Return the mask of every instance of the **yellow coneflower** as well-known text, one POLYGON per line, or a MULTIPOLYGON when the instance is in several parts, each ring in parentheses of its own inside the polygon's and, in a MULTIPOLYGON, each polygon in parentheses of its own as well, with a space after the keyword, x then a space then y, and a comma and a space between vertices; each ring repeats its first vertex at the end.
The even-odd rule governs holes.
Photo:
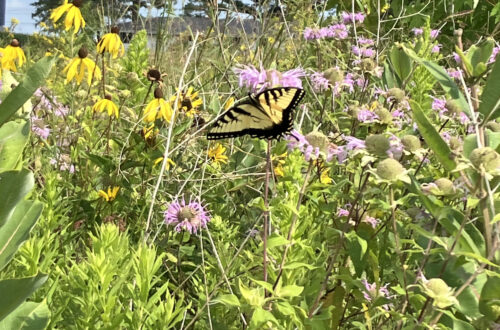
POLYGON ((274 173, 276 176, 283 177, 285 173, 284 174, 284 170, 283 166, 285 163, 285 159, 287 156, 287 152, 284 152, 284 153, 280 155, 272 156, 272 160, 273 164, 276 160, 277 164, 274 168, 274 173))
POLYGON ((110 33, 105 34, 99 41, 97 45, 97 50, 99 54, 103 54, 105 52, 112 54, 113 58, 116 58, 118 55, 123 56, 125 52, 125 49, 119 35, 119 27, 113 27, 110 33))
MULTIPOLYGON (((193 92, 193 87, 189 87, 186 93, 183 91, 180 95, 178 102, 178 109, 184 111, 188 117, 194 117, 194 115, 198 113, 198 107, 203 104, 202 98, 198 98, 199 91, 193 92)), ((175 93, 171 98, 170 102, 174 103, 177 97, 175 93)))
POLYGON ((68 30, 74 25, 74 35, 79 31, 80 27, 85 28, 85 21, 81 13, 80 8, 84 0, 75 0, 71 3, 68 3, 68 0, 64 0, 64 3, 60 6, 52 10, 50 17, 54 24, 61 18, 64 13, 66 13, 65 24, 65 29, 68 30))
POLYGON ((112 101, 112 97, 110 95, 106 95, 104 99, 99 100, 93 107, 92 110, 97 112, 101 112, 106 111, 110 117, 114 114, 118 119, 119 115, 119 110, 117 105, 112 101))
POLYGON ((151 123, 148 127, 144 127, 141 134, 144 138, 144 139, 148 140, 155 137, 158 133, 158 129, 155 129, 155 127, 154 123, 151 123))
POLYGON ((210 148, 207 152, 209 159, 216 164, 223 163, 227 164, 227 161, 228 157, 224 154, 226 150, 227 149, 220 144, 218 142, 214 147, 210 148))
POLYGON ((17 39, 13 39, 10 45, 2 49, 0 49, 0 53, 2 53, 1 64, 2 68, 13 71, 17 71, 16 64, 16 59, 20 68, 26 61, 26 57, 17 39))
POLYGON ((166 122, 170 122, 172 114, 172 109, 170 103, 163 98, 163 92, 159 87, 154 90, 154 99, 148 104, 144 110, 143 115, 143 120, 146 122, 153 122, 157 119, 163 118, 166 122))
MULTIPOLYGON (((165 168, 167 171, 170 170, 170 166, 176 167, 176 164, 172 159, 168 158, 166 163, 165 168)), ((154 167, 156 166, 163 161, 164 157, 160 157, 156 159, 155 160, 153 166, 154 167)))
POLYGON ((87 72, 87 82, 89 86, 92 82, 93 76, 97 79, 101 79, 101 71, 93 60, 87 58, 88 52, 83 46, 78 53, 78 57, 73 58, 68 65, 64 68, 63 73, 67 72, 66 83, 69 83, 71 80, 76 79, 77 84, 81 84, 84 77, 86 70, 87 72))
POLYGON ((275 167, 274 168, 274 173, 276 176, 283 177, 284 175, 284 169, 282 164, 280 163, 275 167))
POLYGON ((106 202, 111 202, 115 199, 120 188, 121 187, 112 187, 114 188, 108 187, 107 190, 107 192, 103 190, 99 190, 98 192, 99 196, 103 198, 106 202))

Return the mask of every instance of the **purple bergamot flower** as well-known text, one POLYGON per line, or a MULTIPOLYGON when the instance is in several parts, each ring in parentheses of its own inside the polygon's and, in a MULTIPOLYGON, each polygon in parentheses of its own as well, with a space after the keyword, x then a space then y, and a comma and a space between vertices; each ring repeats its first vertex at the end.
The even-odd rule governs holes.
POLYGON ((175 230, 179 232, 183 229, 188 231, 192 234, 197 232, 200 228, 206 228, 207 224, 210 220, 210 215, 201 202, 191 200, 187 204, 184 198, 181 200, 176 200, 171 203, 165 213, 165 223, 168 225, 175 225, 175 230))

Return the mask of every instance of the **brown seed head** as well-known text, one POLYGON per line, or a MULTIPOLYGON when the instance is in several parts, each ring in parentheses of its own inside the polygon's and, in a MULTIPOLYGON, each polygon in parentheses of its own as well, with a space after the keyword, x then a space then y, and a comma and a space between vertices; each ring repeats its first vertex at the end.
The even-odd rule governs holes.
POLYGON ((83 2, 83 0, 73 0, 73 2, 72 2, 75 7, 80 8, 82 6, 83 2))
POLYGON ((13 47, 19 47, 20 45, 19 41, 16 39, 12 39, 11 44, 9 44, 13 47))
POLYGON ((147 79, 150 81, 161 81, 161 74, 159 70, 155 69, 149 69, 147 73, 147 79))
POLYGON ((78 52, 78 56, 82 59, 86 58, 88 55, 88 51, 85 47, 81 47, 78 52))
POLYGON ((158 98, 162 98, 164 97, 163 92, 161 88, 157 87, 154 91, 154 97, 160 99, 158 98))
POLYGON ((120 32, 120 28, 116 26, 115 26, 111 28, 111 33, 119 34, 118 33, 120 32))
POLYGON ((110 100, 112 100, 112 96, 108 94, 106 94, 105 97, 105 99, 110 100))

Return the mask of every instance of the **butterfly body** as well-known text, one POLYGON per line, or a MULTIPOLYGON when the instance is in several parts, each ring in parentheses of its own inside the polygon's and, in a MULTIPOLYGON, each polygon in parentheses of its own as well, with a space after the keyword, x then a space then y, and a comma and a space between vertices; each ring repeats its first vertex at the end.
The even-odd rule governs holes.
POLYGON ((238 103, 219 116, 207 135, 208 140, 238 137, 238 136, 249 135, 253 137, 268 139, 278 139, 291 131, 293 124, 294 110, 303 97, 305 93, 302 89, 293 87, 279 87, 277 88, 267 89, 255 95, 250 94, 247 99, 238 103))

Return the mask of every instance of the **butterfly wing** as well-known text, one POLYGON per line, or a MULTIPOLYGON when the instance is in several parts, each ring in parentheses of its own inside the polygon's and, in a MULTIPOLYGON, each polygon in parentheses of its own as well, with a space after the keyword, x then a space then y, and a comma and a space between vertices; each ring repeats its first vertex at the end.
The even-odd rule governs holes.
POLYGON ((287 133, 291 130, 293 122, 293 111, 303 97, 305 92, 302 89, 289 87, 280 87, 266 90, 254 96, 250 96, 249 100, 238 104, 228 110, 218 118, 207 135, 208 140, 236 137, 248 134, 253 137, 264 138, 278 138, 287 133))

